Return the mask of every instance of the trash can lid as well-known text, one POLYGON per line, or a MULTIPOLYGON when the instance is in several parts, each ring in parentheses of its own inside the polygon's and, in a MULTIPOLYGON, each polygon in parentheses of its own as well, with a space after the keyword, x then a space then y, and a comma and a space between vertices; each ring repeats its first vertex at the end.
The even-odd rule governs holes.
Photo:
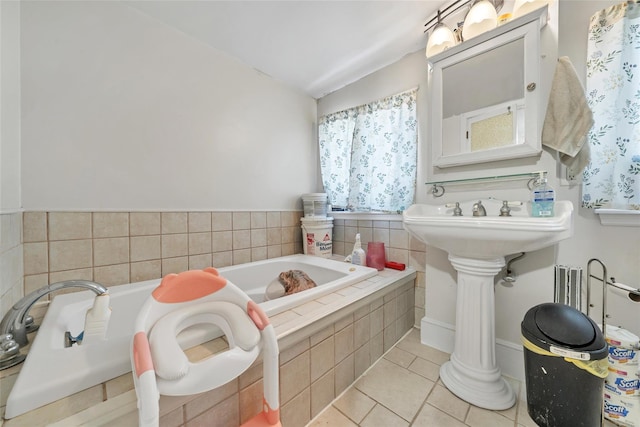
POLYGON ((522 332, 524 337, 538 346, 547 350, 552 346, 565 348, 576 351, 590 353, 592 360, 607 357, 607 345, 603 334, 594 321, 577 309, 563 304, 553 303, 544 303, 530 309, 526 314, 522 324, 522 332))

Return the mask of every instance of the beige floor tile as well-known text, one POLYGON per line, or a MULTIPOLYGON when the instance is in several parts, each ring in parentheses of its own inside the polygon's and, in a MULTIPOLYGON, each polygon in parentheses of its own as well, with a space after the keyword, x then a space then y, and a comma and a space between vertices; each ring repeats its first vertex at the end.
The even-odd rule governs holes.
POLYGON ((449 360, 450 355, 439 350, 421 344, 419 336, 419 330, 413 329, 403 340, 398 343, 396 347, 409 352, 424 359, 440 365, 449 360))
POLYGON ((517 399, 515 404, 510 408, 503 410, 495 411, 495 412, 500 414, 505 417, 511 420, 516 420, 517 415, 517 411, 518 401, 517 399))
POLYGON ((537 425, 531 418, 528 413, 527 406, 526 402, 519 402, 516 420, 519 426, 528 427, 537 427, 537 425))
POLYGON ((507 418, 497 412, 488 410, 473 406, 471 406, 466 420, 466 424, 471 427, 513 427, 514 421, 507 418))
POLYGON ((412 420, 420 408, 435 383, 426 379, 385 359, 381 359, 362 377, 356 382, 355 387, 372 398, 408 421, 412 420))
POLYGON ((438 380, 439 376, 440 365, 434 363, 430 361, 417 357, 411 364, 408 368, 409 370, 418 374, 434 382, 438 380))
POLYGON ((357 424, 354 423, 347 417, 335 408, 331 406, 324 411, 320 414, 321 415, 306 426, 309 427, 357 427, 357 424))
MULTIPOLYGON (((448 354, 421 344, 419 330, 415 329, 408 334, 388 353, 381 359, 342 396, 322 412, 308 427, 325 426, 345 426, 378 427, 405 426, 409 425, 419 427, 491 427, 514 426, 517 422, 517 427, 537 427, 528 415, 525 401, 518 400, 513 407, 503 411, 491 411, 473 406, 453 395, 439 380, 440 363, 448 360, 448 354)), ((514 389, 520 391, 523 386, 519 381, 507 379, 514 389)))
POLYGON ((470 405, 466 402, 450 392, 447 388, 437 384, 427 399, 427 403, 437 408, 461 421, 464 421, 469 411, 470 405))
POLYGON ((359 423, 363 420, 376 404, 374 400, 354 388, 350 388, 347 392, 342 395, 333 405, 352 420, 359 423))
POLYGON ((465 427, 464 423, 428 404, 426 404, 421 410, 419 414, 413 422, 412 427, 465 427))
POLYGON ((413 354, 408 352, 397 348, 392 348, 389 352, 385 354, 384 358, 393 362, 404 368, 408 368, 411 364, 417 357, 413 354))
POLYGON ((376 405, 373 409, 360 424, 361 427, 406 427, 410 424, 401 417, 381 405, 376 405))

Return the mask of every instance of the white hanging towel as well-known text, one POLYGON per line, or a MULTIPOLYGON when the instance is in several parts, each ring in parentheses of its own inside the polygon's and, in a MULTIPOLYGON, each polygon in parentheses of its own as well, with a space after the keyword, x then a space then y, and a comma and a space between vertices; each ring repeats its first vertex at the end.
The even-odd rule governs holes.
POLYGON ((570 174, 579 174, 589 162, 589 155, 588 144, 585 144, 588 132, 593 124, 593 116, 587 102, 584 89, 569 58, 564 56, 559 58, 554 75, 542 133, 542 144, 557 151, 561 154, 560 159, 568 168, 570 174))

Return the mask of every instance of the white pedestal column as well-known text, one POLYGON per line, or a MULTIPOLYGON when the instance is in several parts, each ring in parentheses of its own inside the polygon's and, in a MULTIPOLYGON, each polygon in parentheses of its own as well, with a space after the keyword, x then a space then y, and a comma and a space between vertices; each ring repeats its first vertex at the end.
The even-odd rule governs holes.
POLYGON ((455 347, 449 362, 444 363, 440 370, 440 377, 449 390, 464 400, 474 405, 491 410, 501 410, 509 408, 514 405, 516 396, 510 386, 502 377, 496 362, 495 351, 495 315, 494 276, 506 265, 503 257, 490 260, 482 260, 465 258, 449 255, 449 260, 457 271, 458 277, 456 316, 455 347))

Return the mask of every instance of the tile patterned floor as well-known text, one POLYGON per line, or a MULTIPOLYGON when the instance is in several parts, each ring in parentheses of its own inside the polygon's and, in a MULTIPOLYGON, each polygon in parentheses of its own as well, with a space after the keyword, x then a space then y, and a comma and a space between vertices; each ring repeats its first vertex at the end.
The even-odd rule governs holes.
MULTIPOLYGON (((536 427, 535 423, 528 415, 525 402, 518 399, 516 405, 508 410, 498 411, 491 411, 473 406, 453 395, 439 380, 439 366, 450 358, 448 354, 420 344, 420 330, 413 329, 360 378, 344 393, 307 425, 307 427, 320 427, 324 426, 337 427, 409 427, 536 427)), ((514 380, 509 380, 519 397, 524 384, 514 380)), ((605 427, 614 425, 607 422, 605 427)))

